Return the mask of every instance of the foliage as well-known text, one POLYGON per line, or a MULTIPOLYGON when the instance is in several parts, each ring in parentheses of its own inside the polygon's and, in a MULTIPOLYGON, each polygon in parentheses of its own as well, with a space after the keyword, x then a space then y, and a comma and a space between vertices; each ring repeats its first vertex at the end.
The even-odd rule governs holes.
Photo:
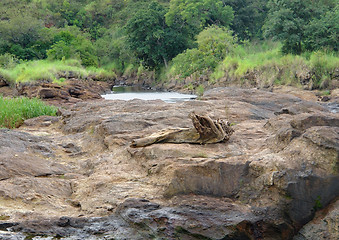
POLYGON ((329 48, 335 51, 339 50, 338 42, 339 36, 339 3, 338 6, 331 11, 329 11, 318 19, 314 19, 306 26, 305 31, 305 49, 312 51, 317 50, 325 48, 329 48))
POLYGON ((164 8, 158 3, 154 1, 150 3, 147 7, 139 10, 127 23, 125 27, 127 32, 128 41, 131 48, 135 53, 137 57, 141 60, 143 64, 151 68, 154 68, 162 63, 164 63, 167 67, 167 62, 183 50, 186 46, 184 37, 172 27, 167 26, 164 16, 166 12, 164 8))
POLYGON ((91 41, 87 39, 82 35, 80 33, 76 34, 79 29, 72 27, 74 28, 69 28, 61 31, 53 37, 55 42, 47 52, 48 58, 52 60, 59 60, 64 59, 77 58, 81 60, 84 66, 98 66, 98 58, 97 60, 95 49, 91 41))
MULTIPOLYGON (((273 37, 274 40, 281 40, 283 43, 283 52, 286 53, 301 54, 303 51, 303 45, 307 37, 306 33, 307 28, 311 29, 322 21, 316 20, 317 19, 334 6, 335 0, 321 0, 317 1, 307 0, 302 1, 296 0, 271 0, 268 5, 270 10, 264 27, 266 36, 273 37), (309 23, 312 25, 308 27, 309 23)), ((325 34, 324 39, 329 35, 325 34)), ((323 20, 328 20, 328 18, 323 18, 323 20)), ((314 39, 312 37, 308 36, 308 38, 314 39)))
POLYGON ((233 36, 233 32, 226 28, 220 27, 213 25, 203 31, 198 34, 197 39, 198 49, 206 55, 211 55, 218 60, 222 60, 225 56, 233 52, 236 45, 237 39, 233 36))
POLYGON ((30 16, 20 16, 20 15, 4 21, 0 21, 0 54, 9 53, 14 55, 19 58, 24 59, 32 59, 41 57, 41 51, 43 51, 41 45, 44 45, 43 41, 47 41, 50 39, 44 39, 43 33, 42 31, 43 25, 42 21, 36 19, 30 16), (40 42, 40 45, 37 44, 40 42))
POLYGON ((9 53, 4 53, 6 54, 0 55, 0 68, 12 68, 21 61, 18 60, 20 59, 17 59, 14 55, 9 53))
POLYGON ((50 106, 38 99, 29 99, 24 97, 11 99, 0 96, 0 128, 13 128, 18 127, 22 124, 24 120, 31 118, 37 117, 42 115, 46 115, 55 116, 57 112, 57 108, 53 106, 50 106))
POLYGON ((229 26, 233 19, 233 12, 232 8, 224 4, 224 1, 218 0, 172 0, 170 3, 170 8, 166 16, 166 20, 169 25, 171 25, 178 21, 182 22, 199 30, 209 25, 229 26))
MULTIPOLYGON (((211 74, 210 83, 224 77, 227 70, 233 78, 239 78, 250 71, 265 71, 267 76, 261 76, 268 83, 275 77, 277 83, 294 82, 297 69, 293 64, 302 64, 308 68, 319 70, 314 76, 316 84, 320 86, 330 78, 331 65, 327 60, 338 63, 329 56, 332 51, 338 52, 339 20, 339 0, 269 0, 96 0, 0 0, 0 74, 14 80, 45 79, 59 80, 52 69, 50 74, 43 66, 40 72, 31 67, 38 62, 27 65, 27 70, 21 69, 22 73, 17 72, 24 61, 47 59, 55 61, 58 66, 65 60, 74 59, 84 67, 103 67, 103 78, 110 78, 115 74, 129 76, 140 75, 141 63, 143 71, 163 69, 163 76, 184 78, 192 75, 200 79, 207 79, 211 74), (265 46, 256 44, 257 39, 262 39, 263 33, 268 40, 280 41, 283 47, 279 47, 286 56, 282 56, 278 50, 263 49, 252 54, 247 45, 258 47, 265 46), (230 28, 233 32, 222 34, 224 27, 230 28), (303 54, 299 58, 288 54, 303 54), (288 71, 273 70, 282 67, 288 71), (240 39, 237 46, 235 46, 236 39, 240 39), (280 55, 270 59, 275 53, 280 55), (290 60, 292 63, 285 62, 283 67, 282 62, 290 60), (169 65, 168 70, 161 67, 169 65)), ((195 88, 201 83, 196 83, 195 88)), ((44 60, 40 64, 45 65, 44 60)))
POLYGON ((71 60, 51 61, 45 60, 33 61, 22 63, 17 65, 13 68, 9 69, 0 69, 0 74, 7 76, 8 80, 12 82, 26 82, 39 80, 54 81, 58 81, 61 75, 66 77, 69 75, 75 76, 80 79, 83 79, 89 76, 96 76, 99 78, 105 79, 109 78, 111 79, 116 77, 114 72, 102 69, 98 69, 94 67, 91 67, 86 69, 82 66, 78 60, 71 60))
POLYGON ((136 63, 136 58, 134 55, 127 42, 127 38, 122 28, 118 27, 112 27, 106 31, 102 38, 99 39, 95 42, 94 46, 96 50, 96 54, 98 57, 100 66, 105 66, 105 68, 109 68, 120 74, 124 72, 126 67, 131 63, 136 63))
POLYGON ((262 27, 266 18, 268 9, 267 8, 267 0, 224 0, 223 3, 233 8, 234 14, 234 19, 230 27, 234 31, 238 38, 243 40, 247 39, 262 38, 262 27))
POLYGON ((245 47, 240 45, 235 49, 234 53, 226 57, 215 69, 210 78, 212 83, 214 83, 226 77, 230 80, 238 81, 241 79, 245 81, 248 73, 255 73, 256 75, 257 84, 262 87, 277 84, 300 86, 300 81, 296 75, 299 72, 307 71, 314 74, 313 79, 314 88, 322 88, 324 80, 329 79, 339 66, 339 58, 336 54, 323 52, 312 52, 304 56, 299 56, 288 54, 286 55, 282 54, 281 50, 282 46, 273 42, 268 44, 265 42, 262 44, 252 45, 245 47))
POLYGON ((232 31, 227 29, 216 26, 212 26, 207 28, 203 31, 197 36, 197 40, 198 48, 190 49, 185 51, 184 53, 180 54, 173 59, 171 68, 169 72, 170 76, 175 76, 180 75, 181 78, 185 78, 195 73, 200 74, 205 74, 214 69, 218 64, 226 55, 231 53, 234 49, 236 45, 236 39, 232 35, 232 31))

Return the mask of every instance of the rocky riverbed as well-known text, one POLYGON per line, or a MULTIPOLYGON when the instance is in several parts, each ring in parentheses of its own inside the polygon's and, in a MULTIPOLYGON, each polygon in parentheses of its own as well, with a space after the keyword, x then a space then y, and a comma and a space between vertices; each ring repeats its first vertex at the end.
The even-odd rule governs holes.
POLYGON ((0 130, 0 239, 137 239, 330 239, 338 239, 339 225, 338 205, 339 187, 339 114, 305 94, 301 95, 262 91, 257 89, 220 88, 207 91, 200 100, 171 104, 159 100, 151 101, 136 100, 126 101, 95 100, 78 102, 71 107, 61 109, 61 117, 41 117, 29 120, 17 130, 0 130), (200 114, 207 114, 214 119, 226 119, 231 122, 235 131, 228 142, 204 145, 163 143, 141 148, 130 148, 131 141, 163 129, 187 127, 192 127, 188 114, 193 111, 200 114))

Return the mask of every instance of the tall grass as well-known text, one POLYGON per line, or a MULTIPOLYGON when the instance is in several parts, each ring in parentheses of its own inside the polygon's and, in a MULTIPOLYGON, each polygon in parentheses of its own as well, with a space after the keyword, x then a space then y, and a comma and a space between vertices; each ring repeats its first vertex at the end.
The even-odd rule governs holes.
POLYGON ((59 78, 62 78, 70 76, 75 77, 80 79, 84 79, 90 76, 95 76, 100 79, 104 79, 115 78, 116 76, 114 72, 110 71, 100 68, 91 67, 87 69, 83 67, 79 61, 70 59, 70 60, 51 61, 47 60, 30 61, 19 64, 12 68, 0 69, 0 75, 4 76, 8 80, 13 83, 22 82, 30 82, 38 80, 44 80, 52 82, 58 82, 59 78))
POLYGON ((38 99, 29 99, 25 97, 15 98, 5 98, 0 95, 0 128, 13 128, 18 127, 27 119, 37 117, 43 115, 55 116, 57 112, 57 108, 53 106, 48 105, 42 101, 38 99))
POLYGON ((324 81, 329 80, 333 72, 337 69, 339 69, 339 57, 335 53, 317 52, 310 52, 301 56, 288 54, 287 56, 281 53, 281 44, 277 43, 265 43, 249 46, 239 45, 236 49, 234 54, 225 57, 225 58, 218 66, 210 76, 210 83, 214 83, 224 78, 230 78, 234 81, 238 81, 241 79, 246 82, 246 74, 255 73, 259 86, 278 84, 300 86, 298 75, 309 73, 313 74, 312 79, 314 88, 326 88, 324 81))

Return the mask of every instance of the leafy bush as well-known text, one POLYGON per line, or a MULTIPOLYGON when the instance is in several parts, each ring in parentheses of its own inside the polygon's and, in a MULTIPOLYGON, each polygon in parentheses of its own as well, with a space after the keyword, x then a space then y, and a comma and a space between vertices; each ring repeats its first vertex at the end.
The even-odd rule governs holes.
POLYGON ((59 32, 54 38, 55 42, 47 52, 47 55, 50 60, 58 60, 75 58, 81 60, 83 66, 98 66, 98 61, 95 49, 91 41, 87 39, 87 38, 80 34, 78 29, 73 27, 59 32))
POLYGON ((233 32, 227 29, 216 26, 210 26, 203 31, 197 36, 197 40, 198 48, 189 49, 182 53, 178 55, 173 59, 171 67, 169 73, 172 76, 180 76, 181 78, 185 78, 195 73, 198 74, 206 74, 214 69, 222 59, 229 54, 233 52, 236 46, 236 38, 232 36, 233 32))
POLYGON ((204 58, 204 54, 202 52, 195 48, 196 49, 191 49, 187 50, 181 54, 178 55, 173 59, 171 68, 169 73, 173 76, 180 75, 181 78, 185 78, 191 75, 196 72, 201 72, 206 69, 207 69, 215 64, 213 64, 214 60, 213 57, 208 58, 210 59, 204 58))
POLYGON ((27 119, 37 117, 43 115, 55 116, 57 112, 57 108, 53 106, 48 105, 38 99, 29 99, 24 97, 20 98, 15 98, 11 99, 0 96, 0 128, 14 128, 18 127, 27 119))
POLYGON ((7 53, 6 53, 2 55, 0 55, 0 67, 3 68, 7 68, 5 69, 16 67, 14 66, 20 62, 20 60, 15 57, 15 55, 7 53))
POLYGON ((130 48, 127 42, 126 37, 122 28, 117 27, 113 27, 107 31, 102 38, 98 39, 94 44, 96 50, 96 54, 99 60, 99 65, 109 69, 113 70, 120 75, 122 75, 126 67, 131 63, 137 63, 137 60, 130 48))

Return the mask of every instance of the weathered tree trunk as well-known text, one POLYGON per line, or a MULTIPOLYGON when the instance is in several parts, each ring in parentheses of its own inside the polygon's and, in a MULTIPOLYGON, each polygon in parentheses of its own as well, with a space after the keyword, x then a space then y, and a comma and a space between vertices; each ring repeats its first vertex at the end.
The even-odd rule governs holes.
POLYGON ((142 147, 157 143, 193 143, 197 144, 216 143, 229 140, 234 131, 230 126, 229 122, 222 120, 213 120, 208 116, 202 116, 192 113, 189 116, 192 120, 194 128, 183 128, 167 129, 154 133, 149 136, 135 140, 131 143, 131 147, 142 147))

